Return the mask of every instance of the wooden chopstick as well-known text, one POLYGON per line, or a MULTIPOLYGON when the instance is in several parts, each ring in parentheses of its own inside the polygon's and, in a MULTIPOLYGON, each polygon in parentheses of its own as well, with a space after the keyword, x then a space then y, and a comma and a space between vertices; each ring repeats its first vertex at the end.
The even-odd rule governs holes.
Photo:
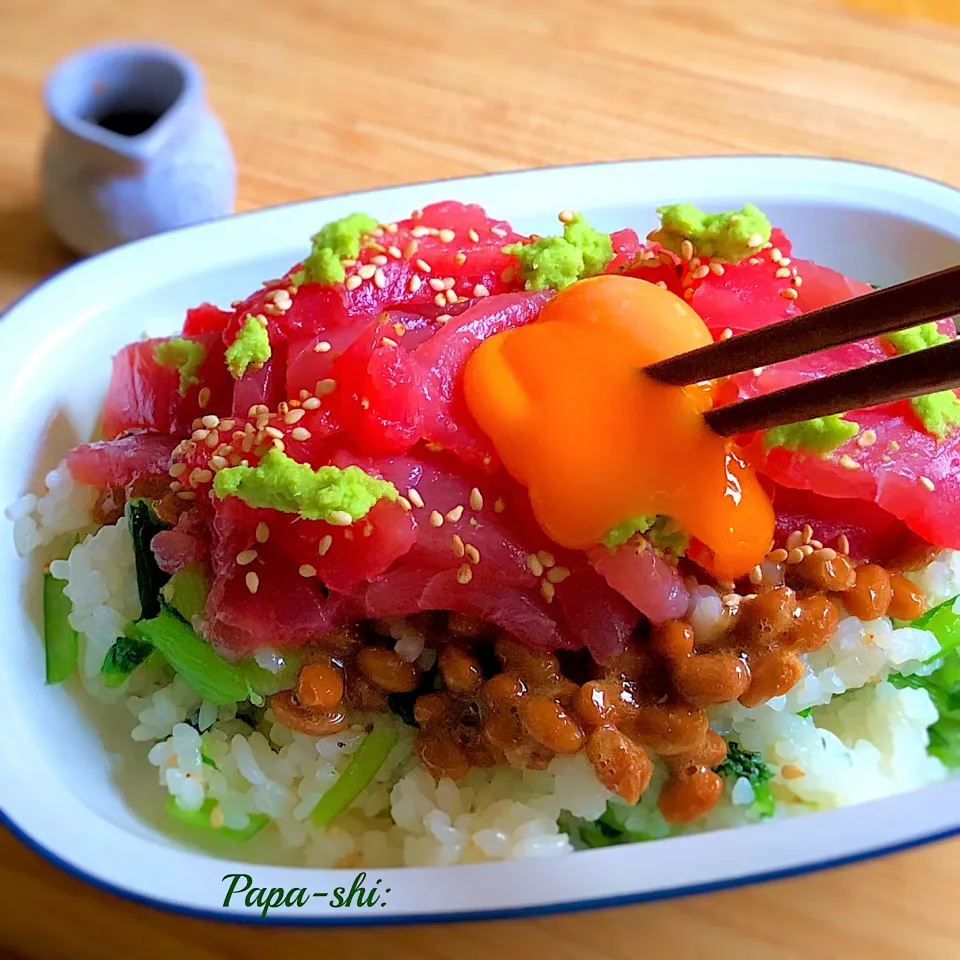
POLYGON ((956 266, 736 336, 645 367, 643 373, 663 383, 680 386, 731 375, 754 368, 792 359, 870 337, 892 332, 960 313, 960 266, 956 266))
POLYGON ((814 418, 905 399, 937 391, 960 387, 960 339, 947 343, 797 385, 711 410, 704 415, 709 426, 721 436, 733 436, 814 418))

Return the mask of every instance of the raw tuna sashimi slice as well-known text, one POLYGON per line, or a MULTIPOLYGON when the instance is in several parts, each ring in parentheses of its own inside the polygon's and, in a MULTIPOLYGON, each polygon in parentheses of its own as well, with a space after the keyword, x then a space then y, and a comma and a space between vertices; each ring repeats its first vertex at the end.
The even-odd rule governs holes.
POLYGON ((144 433, 80 445, 69 452, 66 459, 72 478, 79 483, 104 488, 112 486, 125 486, 143 478, 168 478, 172 453, 177 438, 163 434, 148 434, 144 433))
POLYGON ((630 542, 612 551, 602 546, 591 552, 589 561, 607 583, 656 624, 681 617, 687 609, 689 594, 677 569, 660 557, 648 546, 639 549, 630 542))

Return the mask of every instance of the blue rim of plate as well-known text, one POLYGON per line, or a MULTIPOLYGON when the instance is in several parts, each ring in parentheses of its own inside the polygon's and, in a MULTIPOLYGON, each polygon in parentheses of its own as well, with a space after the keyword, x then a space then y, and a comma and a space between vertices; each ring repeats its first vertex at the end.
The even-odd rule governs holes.
MULTIPOLYGON (((529 918, 650 903, 689 896, 736 889, 753 884, 791 878, 868 861, 891 854, 908 851, 960 835, 960 821, 955 827, 894 844, 876 847, 859 853, 776 870, 770 870, 729 879, 671 887, 654 891, 523 907, 365 918, 339 917, 328 920, 315 916, 299 918, 295 916, 260 917, 250 913, 227 914, 225 907, 222 911, 186 907, 138 894, 99 878, 68 862, 25 832, 0 809, 0 824, 31 851, 71 876, 121 899, 181 916, 247 926, 290 927, 375 927, 529 918)), ((834 163, 885 170, 928 182, 959 193, 958 189, 939 180, 880 164, 866 163, 839 158, 768 154, 751 154, 611 160, 562 165, 565 170, 619 163, 641 163, 650 161, 732 159, 826 160, 834 163)), ((176 233, 234 217, 250 217, 273 210, 313 203, 321 199, 343 199, 371 191, 362 190, 289 202, 175 228, 163 233, 176 233)), ((34 285, 0 311, 0 322, 17 306, 62 275, 112 251, 106 250, 63 266, 34 285)), ((423 185, 537 172, 561 168, 553 166, 423 181, 423 185)), ((122 245, 127 247, 152 239, 148 237, 122 245)), ((391 185, 397 189, 420 184, 408 183, 391 185)))

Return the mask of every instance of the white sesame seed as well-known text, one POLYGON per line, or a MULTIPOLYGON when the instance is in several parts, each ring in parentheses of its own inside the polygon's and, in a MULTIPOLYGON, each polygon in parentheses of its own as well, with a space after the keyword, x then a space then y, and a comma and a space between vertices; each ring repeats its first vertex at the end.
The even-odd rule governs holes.
POLYGON ((791 259, 787 257, 781 257, 779 260, 779 265, 783 267, 789 266, 791 262, 791 259))
POLYGON ((480 553, 477 547, 471 544, 465 544, 465 554, 470 563, 476 565, 480 563, 480 553))
POLYGON ((416 275, 412 275, 409 280, 407 286, 408 292, 415 293, 419 290, 422 284, 420 277, 416 275))
POLYGON ((327 378, 317 382, 315 388, 315 394, 319 397, 327 395, 331 393, 336 389, 337 383, 335 379, 327 378))
POLYGON ((837 550, 843 555, 848 555, 850 548, 848 537, 844 534, 840 534, 837 539, 837 550))
POLYGON ((449 321, 453 317, 448 314, 443 314, 436 317, 436 322, 442 325, 449 321))
POLYGON ((561 583, 571 575, 571 571, 567 568, 560 566, 555 566, 547 571, 546 576, 547 580, 552 583, 555 584, 561 583))
POLYGON ((424 502, 419 492, 416 488, 410 488, 407 492, 407 496, 413 505, 419 508, 424 508, 424 502))
POLYGON ((502 498, 497 498, 494 503, 494 512, 497 514, 502 514, 505 509, 505 504, 502 498))
POLYGON ((710 269, 708 265, 703 265, 698 267, 692 272, 691 276, 693 280, 700 280, 709 275, 710 269))
POLYGON ((194 500, 196 496, 195 492, 191 491, 181 491, 177 493, 177 497, 185 501, 194 500))
POLYGON ((526 564, 531 573, 538 578, 543 575, 544 569, 543 564, 535 554, 531 554, 526 557, 526 564))
POLYGON ((445 228, 440 230, 438 236, 441 242, 446 243, 452 242, 455 237, 455 231, 445 228))
POLYGON ((180 477, 186 470, 186 464, 182 462, 177 462, 172 465, 169 470, 169 475, 174 478, 180 477))
POLYGON ((357 275, 364 280, 369 280, 373 278, 377 268, 374 263, 367 263, 360 266, 357 271, 357 275))
POLYGON ((353 518, 349 512, 342 510, 333 510, 327 517, 327 522, 332 525, 337 526, 350 526, 353 522, 353 518))
POLYGON ((918 478, 920 483, 926 490, 931 492, 935 490, 935 485, 933 481, 929 478, 925 476, 921 476, 918 478))
POLYGON ((457 558, 463 558, 465 554, 465 546, 463 540, 459 535, 455 534, 451 540, 453 552, 457 558))
POLYGON ((764 371, 764 367, 761 366, 759 367, 752 368, 752 374, 757 377, 761 376, 764 371))
POLYGON ((304 564, 299 567, 299 575, 304 578, 311 578, 316 576, 317 574, 316 568, 308 564, 304 564))
POLYGON ((791 276, 790 270, 786 268, 779 268, 775 273, 775 278, 780 279, 787 278, 791 276))
POLYGON ((228 462, 225 456, 217 454, 210 458, 209 465, 213 471, 218 472, 228 466, 228 462))
POLYGON ((841 467, 848 470, 855 470, 859 469, 859 464, 851 457, 847 454, 843 454, 839 459, 838 462, 841 467))
POLYGON ((573 222, 575 215, 574 211, 567 209, 563 209, 558 215, 558 220, 562 223, 567 224, 573 222))
POLYGON ((501 238, 508 236, 508 231, 500 227, 496 226, 491 228, 491 233, 501 238))
POLYGON ((749 237, 747 241, 747 246, 750 248, 762 248, 765 242, 761 234, 754 234, 749 237))
POLYGON ((211 397, 211 391, 209 387, 202 387, 198 393, 198 404, 201 409, 205 408, 209 404, 211 397))
POLYGON ((426 236, 430 235, 430 229, 426 227, 422 226, 416 226, 411 231, 411 235, 415 238, 422 238, 426 236))
POLYGON ((770 253, 770 259, 774 262, 779 263, 782 259, 782 252, 777 248, 773 248, 770 253))
POLYGON ((398 497, 398 501, 405 512, 410 512, 412 509, 412 505, 406 497, 399 495, 398 497))
POLYGON ((802 286, 803 281, 802 277, 795 275, 792 280, 793 285, 798 288, 802 286))
POLYGON ((394 245, 390 245, 387 249, 389 256, 394 259, 402 259, 402 253, 398 247, 394 245))
POLYGON ((326 353, 331 351, 332 347, 329 341, 319 341, 313 348, 314 352, 321 353, 326 353))
POLYGON ((290 410, 284 417, 283 420, 285 424, 291 425, 296 423, 305 416, 305 412, 302 408, 290 410))
POLYGON ((802 529, 801 533, 802 535, 802 543, 808 543, 812 538, 813 534, 813 530, 812 526, 807 522, 802 529))
POLYGON ((429 516, 429 523, 434 527, 439 527, 443 525, 444 519, 442 515, 434 509, 429 516))
POLYGON ((445 296, 446 302, 452 304, 457 302, 458 300, 457 294, 451 289, 447 289, 445 296))
POLYGON ((325 535, 318 543, 318 554, 324 557, 332 545, 334 539, 329 535, 325 535))
POLYGON ((465 263, 467 258, 465 253, 459 252, 453 257, 455 265, 461 266, 465 263))
POLYGON ((802 532, 798 530, 793 530, 788 536, 786 540, 786 547, 788 551, 799 546, 802 542, 803 537, 802 532))
POLYGON ((251 571, 245 575, 245 584, 248 590, 252 594, 256 594, 259 587, 259 577, 255 572, 251 571))
POLYGON ((733 335, 733 332, 731 328, 725 328, 720 335, 719 339, 721 341, 730 339, 733 335))
POLYGON ((442 307, 446 305, 446 298, 445 293, 440 293, 435 294, 433 301, 437 306, 442 307))
POLYGON ((385 266, 388 262, 388 257, 381 254, 371 257, 371 263, 378 266, 385 266))
POLYGON ((552 601, 556 592, 553 583, 547 580, 543 580, 541 583, 541 593, 548 602, 552 601))
POLYGON ((798 294, 796 290, 792 288, 786 288, 780 291, 780 296, 785 299, 791 300, 795 300, 798 298, 798 294))
POLYGON ((445 514, 445 519, 451 523, 455 523, 459 521, 463 515, 464 509, 462 505, 457 505, 445 514))
POLYGON ((261 520, 257 525, 255 532, 255 538, 258 543, 266 543, 269 538, 269 526, 261 520))
POLYGON ((382 269, 378 268, 375 273, 373 279, 375 287, 379 289, 384 289, 386 285, 386 280, 385 275, 382 269))
POLYGON ((302 408, 306 410, 314 410, 320 407, 320 400, 316 397, 308 397, 302 401, 302 408))
POLYGON ((238 553, 236 556, 236 563, 243 566, 249 565, 257 559, 258 554, 255 549, 248 549, 238 553))
POLYGON ((712 261, 709 265, 709 268, 712 273, 717 276, 721 276, 725 274, 725 269, 724 265, 716 261, 712 261))
POLYGON ((680 251, 680 256, 682 260, 690 262, 694 255, 694 248, 692 243, 689 240, 685 239, 681 242, 680 251))
POLYGON ((475 487, 470 491, 469 502, 471 509, 477 511, 482 510, 484 501, 479 488, 475 487))
POLYGON ((264 427, 264 434, 269 437, 278 439, 282 439, 284 435, 282 431, 276 427, 270 426, 264 427))
POLYGON ((791 565, 799 564, 804 558, 804 553, 801 547, 798 546, 791 549, 788 554, 786 562, 791 565))
POLYGON ((381 345, 385 347, 398 347, 398 343, 395 339, 385 336, 381 338, 381 345))
POLYGON ((471 567, 467 564, 461 564, 457 572, 456 578, 459 583, 464 585, 469 583, 472 579, 473 575, 471 567))
POLYGON ((415 263, 417 267, 421 272, 426 273, 431 273, 431 268, 425 261, 421 259, 417 259, 415 263))
POLYGON ((472 228, 468 230, 468 237, 471 241, 475 243, 479 242, 479 235, 475 229, 472 228))
POLYGON ((871 429, 868 429, 863 431, 857 439, 857 443, 861 448, 865 448, 871 446, 877 442, 877 435, 875 431, 871 429))
POLYGON ((428 284, 434 291, 441 292, 445 290, 443 279, 432 277, 428 280, 428 284))
POLYGON ((345 279, 344 285, 346 290, 351 291, 357 289, 362 283, 362 279, 358 274, 353 274, 345 279))
POLYGON ((298 426, 293 429, 290 435, 292 439, 300 442, 304 442, 310 439, 313 435, 306 428, 298 426))
POLYGON ((539 550, 537 553, 537 557, 544 567, 549 568, 555 566, 555 559, 552 554, 545 550, 539 550))
POLYGON ((483 297, 489 296, 489 290, 485 285, 481 284, 476 284, 473 289, 473 296, 478 298, 483 297))

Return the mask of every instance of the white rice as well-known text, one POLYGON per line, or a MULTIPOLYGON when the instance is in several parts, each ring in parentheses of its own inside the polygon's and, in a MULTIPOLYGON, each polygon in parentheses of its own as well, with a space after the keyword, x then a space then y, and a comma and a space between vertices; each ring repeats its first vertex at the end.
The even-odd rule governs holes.
MULTIPOLYGON (((243 830, 253 817, 266 815, 279 850, 296 851, 302 863, 317 866, 431 865, 556 856, 571 852, 577 843, 557 826, 563 814, 595 821, 611 801, 630 830, 655 838, 675 833, 657 811, 656 798, 667 774, 659 762, 650 788, 635 807, 627 808, 598 783, 584 754, 555 758, 545 772, 503 768, 472 771, 460 782, 436 780, 411 760, 412 730, 393 717, 369 717, 377 728, 395 730, 398 741, 372 783, 333 826, 321 831, 310 824, 309 813, 349 762, 365 735, 359 726, 325 738, 306 737, 277 723, 268 709, 256 731, 237 715, 237 706, 219 707, 203 701, 182 679, 142 667, 117 691, 105 688, 99 673, 106 651, 139 612, 132 546, 124 519, 85 537, 50 573, 67 581, 65 592, 75 606, 69 620, 82 636, 80 671, 85 689, 100 701, 124 701, 131 716, 131 739, 145 745, 161 786, 184 811, 197 811, 213 800, 213 822, 243 830)), ((845 615, 828 646, 806 658, 806 675, 789 694, 749 710, 734 702, 711 711, 711 726, 724 737, 762 755, 774 774, 770 784, 778 818, 860 802, 923 787, 948 775, 943 763, 927 754, 928 729, 938 715, 924 690, 897 689, 884 681, 890 673, 928 672, 939 645, 930 632, 910 627, 896 629, 887 617, 867 623, 845 615)), ((24 497, 6 513, 13 520, 18 549, 27 552, 87 523, 92 501, 60 468, 50 473, 44 498, 24 497)), ((733 827, 760 820, 753 786, 744 778, 726 782, 722 802, 690 831, 733 827)), ((944 551, 914 578, 932 605, 960 593, 960 551, 944 551)), ((689 616, 701 641, 716 631, 724 609, 715 591, 702 586, 695 591, 689 616)), ((402 658, 427 666, 423 635, 403 620, 380 624, 402 658)), ((257 657, 263 667, 278 671, 283 659, 269 650, 257 657)))

